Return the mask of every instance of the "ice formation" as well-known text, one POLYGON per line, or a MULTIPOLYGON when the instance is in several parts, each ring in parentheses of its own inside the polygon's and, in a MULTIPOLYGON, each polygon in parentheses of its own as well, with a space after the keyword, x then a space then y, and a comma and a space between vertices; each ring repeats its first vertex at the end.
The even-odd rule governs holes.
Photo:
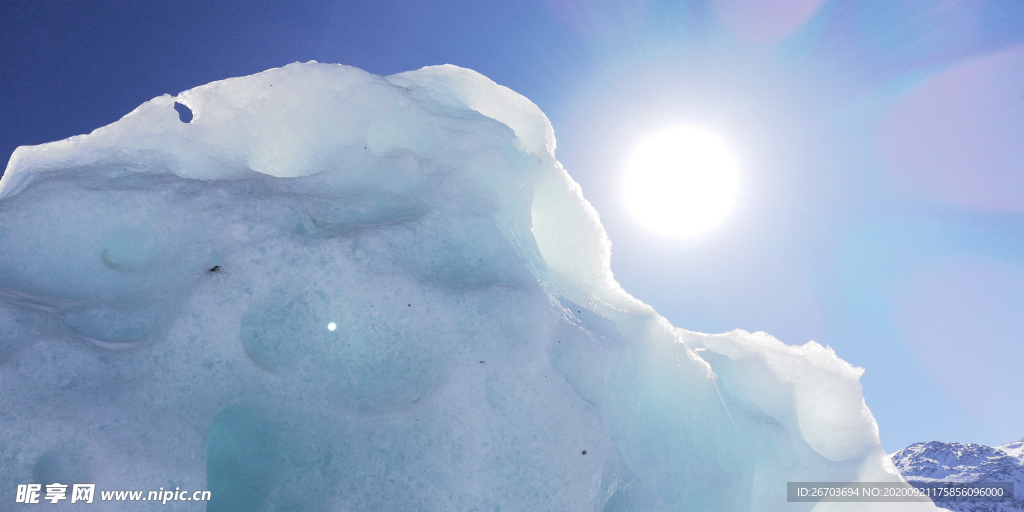
MULTIPOLYGON (((610 245, 595 211, 554 157, 554 132, 538 106, 471 70, 442 65, 382 78, 347 66, 299 63, 155 98, 109 126, 67 140, 16 150, 0 183, 0 476, 10 494, 17 483, 95 483, 98 489, 210 489, 209 511, 499 511, 632 511, 909 510, 912 504, 848 503, 785 503, 787 481, 894 481, 900 478, 884 453, 858 381, 861 372, 821 345, 788 346, 763 333, 702 334, 679 329, 621 289, 610 272, 610 245)), ((167 510, 198 510, 199 503, 169 502, 167 510)), ((138 504, 108 502, 103 510, 137 510, 138 504)))

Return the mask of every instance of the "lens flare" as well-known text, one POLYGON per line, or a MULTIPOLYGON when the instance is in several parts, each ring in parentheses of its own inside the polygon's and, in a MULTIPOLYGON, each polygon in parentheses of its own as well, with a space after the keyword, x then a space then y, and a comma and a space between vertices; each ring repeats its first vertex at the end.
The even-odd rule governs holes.
POLYGON ((693 127, 677 127, 662 132, 642 142, 636 149, 628 162, 625 183, 626 200, 631 210, 644 225, 655 231, 669 236, 684 237, 704 232, 722 222, 735 203, 738 185, 738 163, 730 150, 717 134, 693 127))

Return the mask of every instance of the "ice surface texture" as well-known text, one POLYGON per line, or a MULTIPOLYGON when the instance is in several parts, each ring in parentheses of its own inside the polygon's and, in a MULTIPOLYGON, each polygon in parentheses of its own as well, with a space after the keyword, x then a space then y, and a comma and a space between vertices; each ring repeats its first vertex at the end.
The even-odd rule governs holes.
MULTIPOLYGON (((859 371, 816 343, 790 347, 762 333, 701 334, 678 329, 620 288, 609 269, 610 245, 594 210, 554 157, 554 134, 544 114, 530 101, 470 70, 444 65, 382 78, 347 66, 305 63, 213 83, 147 102, 119 121, 87 135, 15 151, 0 187, 0 482, 96 483, 98 489, 211 489, 210 511, 510 511, 811 510, 812 504, 785 504, 786 481, 898 480, 878 441, 877 426, 862 398, 859 371)), ((878 503, 821 505, 815 510, 885 510, 878 503)), ((200 504, 176 502, 166 510, 201 510, 200 504)))

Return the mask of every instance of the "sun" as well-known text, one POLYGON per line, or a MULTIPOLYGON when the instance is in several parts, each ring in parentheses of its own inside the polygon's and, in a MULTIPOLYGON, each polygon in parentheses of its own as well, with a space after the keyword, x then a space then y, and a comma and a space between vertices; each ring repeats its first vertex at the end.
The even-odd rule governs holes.
POLYGON ((637 146, 627 164, 624 188, 626 200, 634 215, 647 227, 662 234, 675 237, 686 237, 704 232, 720 224, 732 209, 737 195, 739 175, 737 160, 722 139, 714 133, 694 127, 676 127, 661 132, 645 140, 637 146))

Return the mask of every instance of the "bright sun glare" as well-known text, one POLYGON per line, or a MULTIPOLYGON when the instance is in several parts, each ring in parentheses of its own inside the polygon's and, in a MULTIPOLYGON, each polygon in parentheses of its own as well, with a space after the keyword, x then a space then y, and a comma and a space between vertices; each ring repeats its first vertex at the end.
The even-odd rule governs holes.
POLYGON ((670 236, 683 237, 701 233, 717 225, 724 219, 735 202, 738 182, 738 164, 727 145, 715 134, 694 127, 677 127, 662 132, 644 141, 637 147, 628 163, 625 181, 625 195, 630 208, 643 224, 655 231, 670 236))

